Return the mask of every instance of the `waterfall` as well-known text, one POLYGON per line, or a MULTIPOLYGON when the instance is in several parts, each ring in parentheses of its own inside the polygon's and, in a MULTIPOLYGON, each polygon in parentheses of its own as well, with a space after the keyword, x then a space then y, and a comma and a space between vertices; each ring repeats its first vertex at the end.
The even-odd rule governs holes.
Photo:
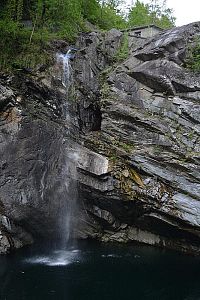
POLYGON ((64 249, 69 246, 74 238, 74 229, 76 221, 77 203, 77 186, 76 182, 77 172, 76 174, 78 155, 76 150, 76 152, 72 149, 70 135, 73 135, 72 129, 70 124, 72 124, 70 116, 69 107, 69 89, 73 82, 73 76, 72 72, 71 59, 74 58, 74 49, 69 49, 66 54, 57 54, 57 61, 59 65, 62 70, 61 77, 61 82, 65 89, 66 98, 63 104, 64 116, 67 127, 66 134, 63 140, 63 143, 65 147, 65 156, 62 169, 61 176, 62 176, 61 181, 63 185, 62 187, 62 191, 64 194, 66 206, 61 208, 61 219, 60 228, 61 248, 64 249))
POLYGON ((57 64, 57 68, 58 66, 56 77, 62 82, 62 86, 64 87, 66 97, 66 101, 64 101, 63 106, 63 112, 65 116, 66 122, 66 123, 70 123, 70 119, 68 105, 69 88, 73 85, 73 75, 71 63, 71 58, 72 60, 75 56, 75 53, 76 49, 72 48, 68 50, 67 53, 57 53, 56 58, 57 64))
MULTIPOLYGON (((75 239, 74 231, 78 221, 77 196, 77 165, 79 157, 77 146, 75 148, 71 138, 75 133, 72 124, 72 120, 70 114, 70 108, 69 89, 73 82, 73 76, 71 63, 71 59, 74 58, 74 49, 70 49, 66 54, 57 54, 56 57, 55 74, 54 78, 61 82, 64 89, 62 89, 63 113, 65 128, 64 136, 62 142, 58 146, 60 161, 59 163, 60 167, 58 175, 55 179, 54 194, 54 200, 57 204, 58 209, 54 212, 57 218, 56 227, 56 231, 58 235, 58 241, 55 249, 55 245, 51 245, 49 254, 44 256, 38 256, 32 259, 32 263, 39 263, 49 265, 51 266, 66 265, 72 262, 77 256, 79 251, 75 248, 74 237, 75 239)), ((42 176, 40 186, 41 184, 40 192, 42 200, 44 197, 46 172, 44 172, 42 176)))
POLYGON ((69 49, 66 54, 61 53, 57 54, 57 61, 62 67, 62 72, 61 77, 62 85, 66 88, 66 92, 68 96, 68 91, 70 86, 72 82, 72 68, 70 62, 70 61, 74 56, 74 52, 73 54, 74 49, 69 49))
POLYGON ((77 174, 77 162, 79 157, 77 153, 74 153, 72 149, 70 143, 71 145, 70 139, 65 141, 66 146, 65 159, 63 169, 62 171, 63 189, 65 200, 65 207, 61 208, 61 221, 60 228, 61 248, 64 249, 74 245, 74 230, 77 224, 77 196, 78 198, 77 189, 77 180, 76 182, 77 174))

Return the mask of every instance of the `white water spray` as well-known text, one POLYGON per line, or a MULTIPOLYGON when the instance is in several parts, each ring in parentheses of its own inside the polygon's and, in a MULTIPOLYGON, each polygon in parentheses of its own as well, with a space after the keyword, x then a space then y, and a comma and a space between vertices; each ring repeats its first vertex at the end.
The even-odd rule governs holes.
MULTIPOLYGON (((54 201, 57 202, 57 208, 59 205, 59 210, 54 213, 57 214, 57 222, 56 222, 58 238, 59 243, 55 245, 51 245, 50 253, 43 255, 31 258, 30 263, 43 264, 50 266, 64 266, 76 261, 79 256, 78 251, 74 242, 75 238, 75 230, 78 220, 77 197, 77 165, 79 158, 79 153, 78 149, 73 147, 73 142, 70 137, 74 135, 72 128, 72 121, 70 115, 70 110, 69 89, 73 82, 73 75, 71 61, 74 57, 74 52, 77 49, 71 49, 65 54, 57 54, 56 56, 57 62, 55 66, 55 73, 54 77, 58 80, 60 80, 64 88, 62 89, 63 99, 63 112, 65 127, 65 135, 60 146, 58 148, 60 159, 62 162, 62 166, 60 169, 58 177, 55 180, 57 184, 55 186, 54 201)), ((42 200, 44 196, 47 174, 45 170, 42 176, 41 181, 41 186, 40 191, 42 200)))
POLYGON ((61 76, 62 84, 66 89, 67 94, 68 94, 68 90, 72 82, 72 69, 70 61, 73 56, 72 51, 73 50, 69 49, 66 54, 61 53, 57 54, 57 62, 62 65, 62 74, 61 76))
POLYGON ((74 133, 72 132, 71 125, 72 123, 70 119, 69 104, 69 89, 73 82, 73 75, 72 71, 71 60, 74 56, 73 49, 69 49, 66 54, 57 54, 57 61, 59 65, 62 70, 61 80, 62 84, 65 88, 66 100, 63 105, 66 123, 68 128, 66 134, 63 141, 65 146, 65 156, 64 163, 61 176, 62 176, 61 181, 63 185, 62 189, 66 199, 65 203, 66 203, 65 207, 61 210, 61 221, 60 225, 61 237, 61 248, 66 250, 66 247, 69 247, 70 243, 74 238, 74 228, 76 225, 75 218, 77 211, 77 190, 76 181, 77 175, 76 171, 78 158, 76 153, 75 156, 71 147, 71 141, 69 135, 74 133))

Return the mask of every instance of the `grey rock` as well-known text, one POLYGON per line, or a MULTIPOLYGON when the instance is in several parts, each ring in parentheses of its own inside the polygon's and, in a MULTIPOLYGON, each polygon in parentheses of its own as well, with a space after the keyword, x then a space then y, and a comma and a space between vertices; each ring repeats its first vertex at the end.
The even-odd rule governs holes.
MULTIPOLYGON (((112 241, 126 242, 133 241, 179 250, 189 253, 199 254, 200 238, 200 174, 199 156, 200 150, 200 129, 199 125, 200 101, 200 76, 191 72, 183 67, 188 47, 192 45, 200 32, 200 22, 178 28, 174 28, 148 39, 139 40, 129 34, 129 56, 122 62, 116 62, 116 53, 120 48, 123 38, 123 33, 114 29, 105 34, 97 31, 81 34, 76 43, 77 53, 72 63, 74 87, 69 92, 68 106, 66 106, 65 92, 60 82, 60 74, 54 65, 47 71, 38 70, 37 74, 17 75, 7 78, 0 76, 0 159, 0 195, 0 252, 4 253, 32 242, 32 236, 55 237, 61 228, 60 211, 67 209, 66 196, 67 191, 62 177, 67 176, 78 182, 79 203, 76 217, 79 221, 76 230, 76 235, 81 238, 92 238, 107 242, 112 241), (66 150, 70 147, 76 158, 77 172, 75 177, 70 167, 62 168, 66 163, 66 150), (72 117, 66 119, 66 108, 72 117)), ((68 44, 62 43, 65 49, 68 44)))
MULTIPOLYGON (((91 129, 82 136, 85 147, 108 158, 109 164, 109 171, 106 176, 102 175, 95 176, 95 182, 104 181, 103 189, 91 180, 85 181, 81 178, 80 185, 81 195, 87 215, 87 222, 91 224, 91 237, 98 238, 104 241, 118 241, 125 242, 133 240, 154 245, 176 249, 192 253, 199 253, 200 234, 199 223, 200 178, 199 153, 200 148, 199 135, 199 85, 200 77, 183 67, 188 47, 193 44, 196 38, 200 33, 200 23, 195 23, 165 31, 155 37, 138 42, 129 34, 129 55, 126 60, 117 66, 105 59, 111 66, 104 66, 105 71, 96 74, 96 79, 99 83, 100 93, 94 100, 100 108, 101 116, 101 125, 98 133, 91 129), (122 229, 120 224, 126 224, 126 228, 122 229)), ((94 177, 92 169, 93 161, 91 167, 87 169, 87 177, 94 177)), ((81 85, 85 86, 87 82, 83 76, 81 85)), ((93 159, 98 163, 98 158, 93 155, 93 159)), ((92 56, 88 53, 89 59, 92 60, 92 56)), ((79 97, 77 101, 82 101, 79 97)))
POLYGON ((5 235, 4 236, 0 230, 0 254, 5 254, 9 253, 11 247, 8 239, 5 235))

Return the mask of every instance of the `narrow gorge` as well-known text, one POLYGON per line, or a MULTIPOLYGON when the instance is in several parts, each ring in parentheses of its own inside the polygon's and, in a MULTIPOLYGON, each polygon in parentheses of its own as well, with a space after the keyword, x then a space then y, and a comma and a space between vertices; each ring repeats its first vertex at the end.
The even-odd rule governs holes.
POLYGON ((200 104, 200 75, 186 68, 186 61, 189 49, 195 44, 200 35, 200 22, 159 32, 150 38, 137 35, 132 29, 121 31, 114 29, 107 32, 95 31, 81 34, 73 46, 62 40, 53 41, 48 55, 52 57, 52 66, 41 65, 35 70, 21 69, 12 74, 0 73, 0 225, 0 253, 4 254, 40 239, 47 240, 59 239, 64 247, 70 239, 94 239, 106 242, 138 242, 177 250, 190 254, 199 254, 200 238, 200 177, 199 173, 200 133, 199 120, 200 104))

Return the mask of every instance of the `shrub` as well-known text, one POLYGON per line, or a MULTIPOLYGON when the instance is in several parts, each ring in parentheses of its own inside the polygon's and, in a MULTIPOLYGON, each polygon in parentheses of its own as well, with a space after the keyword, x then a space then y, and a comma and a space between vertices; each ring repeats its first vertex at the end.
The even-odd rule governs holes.
POLYGON ((198 38, 193 45, 188 48, 186 57, 185 66, 187 68, 195 72, 199 73, 200 71, 200 42, 199 38, 198 38))
POLYGON ((123 36, 122 40, 121 45, 115 56, 115 60, 117 61, 121 61, 125 60, 128 56, 129 52, 128 34, 126 31, 123 35, 123 36))

